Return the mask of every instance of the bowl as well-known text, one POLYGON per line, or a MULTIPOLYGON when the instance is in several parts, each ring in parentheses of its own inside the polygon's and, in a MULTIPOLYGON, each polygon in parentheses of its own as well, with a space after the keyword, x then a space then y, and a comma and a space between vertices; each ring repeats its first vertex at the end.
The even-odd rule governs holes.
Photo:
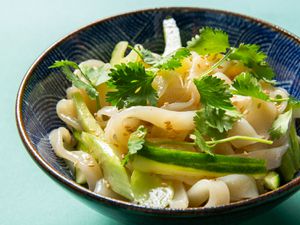
POLYGON ((231 45, 235 46, 241 42, 259 44, 264 52, 268 54, 268 61, 277 74, 277 78, 290 93, 296 97, 300 98, 300 72, 299 68, 300 56, 300 39, 279 27, 257 19, 235 13, 217 10, 194 8, 159 8, 137 11, 123 14, 100 20, 81 28, 58 41, 45 51, 33 64, 26 74, 20 86, 16 103, 16 119, 19 133, 28 152, 32 158, 45 173, 62 187, 81 201, 102 214, 126 224, 181 224, 185 223, 192 224, 233 224, 258 215, 275 206, 295 193, 300 187, 300 178, 299 174, 291 181, 278 189, 259 196, 259 197, 234 203, 224 206, 212 208, 191 208, 182 210, 176 209, 152 209, 98 195, 75 183, 73 175, 68 168, 63 160, 57 157, 52 150, 47 136, 51 130, 64 125, 56 115, 56 103, 65 96, 65 90, 70 84, 65 77, 53 74, 48 68, 55 60, 67 59, 79 62, 93 58, 108 61, 115 44, 123 39, 129 41, 132 45, 138 43, 155 52, 162 52, 164 47, 162 28, 162 20, 170 15, 176 20, 181 32, 182 42, 184 43, 197 33, 199 29, 204 26, 218 27, 225 31, 229 34, 231 45))

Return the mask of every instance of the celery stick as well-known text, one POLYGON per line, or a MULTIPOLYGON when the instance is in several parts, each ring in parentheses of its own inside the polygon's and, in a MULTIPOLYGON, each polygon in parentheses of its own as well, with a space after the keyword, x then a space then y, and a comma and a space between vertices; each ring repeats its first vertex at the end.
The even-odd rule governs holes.
POLYGON ((99 136, 99 137, 104 135, 104 132, 93 116, 90 112, 88 108, 84 102, 82 97, 80 93, 78 92, 76 92, 72 95, 76 110, 78 119, 81 126, 83 130, 94 135, 99 136))
POLYGON ((131 187, 127 173, 124 167, 122 166, 121 161, 114 150, 110 145, 100 138, 82 131, 81 140, 84 145, 88 146, 90 152, 93 156, 96 155, 103 170, 104 178, 108 181, 111 186, 112 190, 126 198, 133 201, 133 195, 131 187))
POLYGON ((264 186, 269 189, 272 190, 273 190, 277 189, 280 185, 280 178, 279 174, 273 171, 269 172, 264 178, 264 186))
POLYGON ((112 66, 117 64, 121 63, 122 59, 124 58, 125 52, 128 46, 128 42, 124 41, 120 41, 122 42, 117 43, 112 53, 112 54, 111 58, 110 63, 112 66))
POLYGON ((176 21, 172 18, 167 19, 163 20, 163 30, 165 42, 165 47, 163 55, 164 56, 168 55, 178 49, 182 47, 180 33, 179 29, 176 24, 176 21))
POLYGON ((295 172, 297 171, 293 162, 292 151, 291 146, 290 146, 287 151, 284 155, 282 159, 281 165, 279 169, 279 171, 284 181, 287 182, 293 179, 295 172))
POLYGON ((164 208, 168 206, 174 195, 173 189, 169 184, 164 184, 162 180, 159 176, 152 174, 146 173, 136 170, 134 170, 131 177, 131 182, 132 188, 134 195, 134 201, 141 205, 152 208, 164 208))
POLYGON ((292 148, 294 157, 293 157, 296 170, 299 170, 300 168, 300 149, 297 134, 295 124, 296 123, 292 121, 291 127, 290 128, 290 132, 289 136, 290 140, 290 144, 292 148))

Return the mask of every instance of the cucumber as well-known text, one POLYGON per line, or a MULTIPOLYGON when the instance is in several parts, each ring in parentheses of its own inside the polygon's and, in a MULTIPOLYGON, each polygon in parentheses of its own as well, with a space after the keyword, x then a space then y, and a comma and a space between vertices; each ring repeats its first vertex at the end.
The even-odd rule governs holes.
POLYGON ((121 63, 121 62, 124 57, 126 50, 128 46, 128 42, 124 41, 120 41, 122 42, 117 43, 112 53, 111 60, 110 59, 110 64, 113 66, 117 64, 121 63))
POLYGON ((174 191, 171 185, 165 184, 163 183, 162 179, 158 176, 154 174, 145 173, 137 170, 134 170, 131 177, 131 182, 132 188, 134 195, 134 201, 140 205, 152 208, 164 208, 168 206, 174 195, 174 191))
POLYGON ((131 187, 127 173, 124 167, 122 166, 121 161, 116 152, 110 145, 100 138, 86 132, 82 132, 81 136, 81 140, 84 145, 88 147, 90 152, 93 156, 96 155, 102 168, 104 177, 109 183, 111 185, 111 189, 122 196, 130 200, 133 200, 133 195, 131 187))
POLYGON ((274 171, 269 172, 266 176, 265 176, 263 180, 264 182, 264 186, 268 189, 272 190, 276 190, 280 185, 280 178, 279 174, 274 171))
POLYGON ((167 19, 163 20, 163 30, 165 43, 165 47, 163 55, 164 56, 168 55, 178 49, 182 47, 180 33, 179 29, 176 24, 176 21, 172 18, 167 19))
POLYGON ((137 152, 133 159, 132 164, 133 167, 144 172, 150 172, 164 175, 189 176, 201 178, 204 177, 218 177, 233 173, 238 174, 247 174, 255 176, 265 175, 266 171, 266 162, 263 160, 230 156, 218 155, 213 156, 203 153, 190 152, 171 149, 163 148, 147 144, 143 149, 137 152))
POLYGON ((90 112, 83 99, 80 93, 79 92, 75 92, 72 96, 76 110, 78 119, 81 126, 84 131, 92 134, 98 136, 103 136, 104 134, 104 132, 93 116, 90 112))

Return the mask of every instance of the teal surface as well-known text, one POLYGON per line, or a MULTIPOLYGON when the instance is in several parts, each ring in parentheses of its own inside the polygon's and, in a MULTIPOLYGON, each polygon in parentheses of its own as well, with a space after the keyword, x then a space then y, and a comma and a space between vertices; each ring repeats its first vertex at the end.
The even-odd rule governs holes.
MULTIPOLYGON (((7 225, 19 224, 24 225, 57 225, 61 224, 68 225, 86 224, 117 225, 122 225, 101 215, 79 202, 57 185, 36 166, 27 153, 20 140, 15 123, 14 112, 14 107, 17 90, 23 76, 33 61, 52 43, 72 31, 95 20, 128 11, 145 8, 164 6, 190 6, 223 9, 241 13, 260 18, 280 26, 299 36, 300 36, 300 24, 298 20, 300 5, 300 1, 294 0, 229 0, 225 1, 215 0, 187 0, 183 1, 167 0, 156 1, 152 0, 121 0, 117 1, 89 0, 82 1, 68 0, 33 0, 21 1, 12 0, 8 1, 1 1, 0 26, 0 60, 1 70, 0 75, 1 81, 0 98, 1 102, 0 119, 1 144, 0 151, 0 225, 7 225)), ((300 224, 300 192, 290 199, 271 211, 246 222, 242 225, 300 224)))

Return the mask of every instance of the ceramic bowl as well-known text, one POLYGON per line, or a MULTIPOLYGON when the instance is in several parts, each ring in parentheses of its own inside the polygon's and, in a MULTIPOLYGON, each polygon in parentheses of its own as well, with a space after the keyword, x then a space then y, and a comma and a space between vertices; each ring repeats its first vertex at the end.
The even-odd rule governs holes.
POLYGON ((55 108, 58 101, 65 97, 65 90, 70 84, 64 77, 49 70, 48 67, 56 60, 67 59, 79 62, 93 58, 108 62, 113 49, 116 43, 122 40, 127 40, 133 45, 137 43, 143 44, 147 48, 155 52, 162 52, 164 47, 162 28, 162 20, 170 15, 176 20, 181 32, 182 42, 184 43, 197 33, 200 27, 207 26, 220 28, 229 34, 231 46, 235 46, 242 42, 259 44, 268 56, 268 61, 277 74, 276 78, 295 97, 300 97, 300 39, 286 31, 278 27, 257 19, 234 13, 216 10, 196 8, 159 8, 132 12, 103 19, 83 27, 60 40, 49 48, 34 62, 21 83, 16 102, 16 119, 20 135, 28 152, 32 158, 46 174, 78 199, 104 215, 119 221, 123 224, 173 224, 233 224, 262 213, 275 206, 295 193, 300 187, 300 178, 298 174, 295 179, 276 190, 259 196, 259 197, 215 208, 191 208, 183 210, 165 209, 154 209, 146 208, 129 203, 100 196, 75 183, 73 175, 63 161, 55 155, 49 143, 48 136, 50 131, 65 124, 57 117, 55 108))

